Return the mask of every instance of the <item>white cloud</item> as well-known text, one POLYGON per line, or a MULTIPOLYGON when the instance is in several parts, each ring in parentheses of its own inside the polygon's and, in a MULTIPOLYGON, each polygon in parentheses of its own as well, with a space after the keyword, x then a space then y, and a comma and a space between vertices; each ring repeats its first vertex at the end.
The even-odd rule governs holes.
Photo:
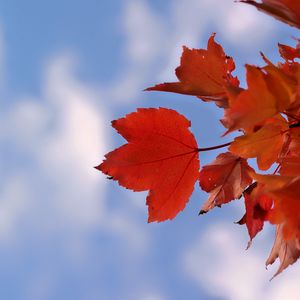
MULTIPOLYGON (((81 83, 76 78, 74 74, 74 62, 70 57, 62 56, 52 60, 47 67, 43 95, 38 99, 22 96, 9 110, 4 118, 1 135, 2 142, 18 148, 18 154, 26 153, 27 159, 37 166, 37 170, 33 171, 31 166, 26 169, 21 165, 23 172, 31 173, 31 177, 37 176, 36 180, 44 184, 44 191, 49 189, 45 202, 49 200, 49 194, 53 197, 52 209, 56 205, 55 212, 66 222, 80 227, 99 223, 102 217, 105 191, 104 178, 93 167, 101 161, 103 155, 109 147, 108 139, 105 134, 105 130, 109 125, 108 114, 103 108, 99 109, 96 104, 100 97, 95 90, 81 83), (51 189, 46 182, 53 184, 51 189)), ((30 202, 33 207, 38 203, 33 203, 22 192, 18 197, 30 202)))
POLYGON ((109 124, 107 113, 104 108, 99 109, 96 104, 101 98, 95 90, 81 83, 74 76, 74 63, 70 57, 63 56, 55 59, 48 65, 45 86, 45 99, 48 106, 48 111, 51 115, 52 126, 41 140, 38 157, 39 162, 45 173, 54 180, 59 193, 57 201, 58 211, 66 216, 69 220, 79 225, 98 223, 102 217, 105 189, 103 178, 92 168, 101 161, 103 155, 108 149, 108 140, 105 134, 105 130, 109 124))
MULTIPOLYGON (((39 213, 45 213, 45 206, 49 212, 43 219, 43 223, 35 228, 41 233, 55 234, 58 230, 62 233, 73 236, 73 240, 68 241, 70 246, 67 252, 78 248, 77 255, 79 260, 85 249, 80 246, 86 232, 95 230, 105 232, 110 232, 130 241, 128 247, 142 254, 146 247, 147 239, 136 223, 127 212, 115 211, 108 208, 106 196, 106 186, 105 176, 97 171, 93 167, 100 163, 104 156, 112 147, 106 132, 111 132, 109 112, 103 103, 103 97, 100 90, 83 83, 76 78, 76 60, 68 55, 61 55, 50 60, 46 66, 41 97, 22 96, 10 107, 1 120, 0 142, 18 149, 19 155, 25 155, 28 161, 26 165, 21 164, 18 170, 13 170, 12 174, 7 178, 0 203, 2 217, 0 221, 0 239, 9 236, 18 238, 20 231, 18 219, 35 215, 32 222, 40 222, 39 213), (20 172, 30 174, 30 178, 22 177, 19 181, 18 176, 20 172)), ((129 205, 135 206, 130 200, 129 205)))
MULTIPOLYGON (((221 33, 224 37, 224 39, 228 40, 231 44, 242 48, 244 52, 249 47, 254 47, 258 44, 261 44, 268 40, 269 33, 273 28, 271 19, 249 6, 237 3, 233 3, 232 5, 228 5, 228 8, 224 14, 223 23, 224 27, 222 24, 219 25, 221 33)), ((257 48, 257 52, 259 51, 257 48)))
POLYGON ((229 42, 234 49, 239 49, 239 51, 248 53, 249 49, 257 53, 261 50, 258 47, 269 43, 272 37, 276 31, 275 22, 266 15, 247 5, 229 0, 222 1, 221 15, 215 12, 217 6, 219 9, 220 1, 217 0, 209 1, 207 15, 213 16, 213 21, 216 22, 216 28, 223 40, 225 40, 229 42), (269 35, 271 31, 273 35, 269 35))
POLYGON ((11 242, 14 237, 16 233, 16 228, 22 226, 21 217, 27 209, 28 204, 24 199, 30 199, 32 195, 29 187, 25 177, 20 174, 18 174, 9 180, 5 180, 3 188, 0 194, 0 240, 5 241, 11 242))
POLYGON ((158 14, 154 13, 146 1, 142 0, 131 0, 126 3, 124 14, 124 31, 127 37, 126 44, 126 50, 127 56, 135 63, 140 63, 148 65, 155 57, 160 54, 163 40, 166 33, 163 21, 158 14))
POLYGON ((165 21, 151 8, 149 1, 143 0, 130 0, 125 3, 122 21, 121 25, 123 33, 125 37, 124 49, 121 50, 123 57, 126 62, 126 67, 118 73, 117 77, 114 82, 106 90, 108 99, 119 104, 137 101, 141 95, 141 91, 146 87, 148 81, 147 77, 152 76, 154 71, 153 64, 157 64, 166 50, 165 42, 167 42, 165 38, 167 34, 165 21))
POLYGON ((183 261, 185 270, 190 278, 196 282, 209 294, 213 296, 228 300, 250 300, 255 299, 259 300, 268 299, 276 300, 285 299, 290 299, 294 300, 299 299, 300 290, 298 280, 300 275, 300 271, 293 266, 280 275, 271 282, 269 280, 276 269, 272 267, 272 271, 265 271, 264 266, 265 258, 262 253, 262 248, 258 249, 253 245, 248 251, 244 251, 245 239, 239 234, 233 231, 233 228, 226 224, 218 223, 208 229, 186 253, 183 261), (240 242, 244 240, 244 243, 240 242))
POLYGON ((20 97, 8 114, 4 115, 2 121, 3 125, 5 124, 6 126, 1 126, 1 133, 2 137, 7 139, 12 138, 11 135, 12 133, 19 137, 14 139, 15 145, 25 147, 29 151, 36 151, 37 143, 43 134, 45 129, 48 122, 49 115, 45 108, 40 104, 38 100, 31 97, 20 97), (6 129, 10 128, 10 130, 6 129))

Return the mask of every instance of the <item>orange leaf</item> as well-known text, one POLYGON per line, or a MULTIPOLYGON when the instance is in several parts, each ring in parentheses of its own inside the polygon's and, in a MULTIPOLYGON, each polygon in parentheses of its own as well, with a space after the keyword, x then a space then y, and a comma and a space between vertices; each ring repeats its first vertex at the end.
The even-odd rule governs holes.
POLYGON ((278 190, 279 190, 284 187, 291 182, 292 178, 293 177, 274 175, 270 175, 268 174, 266 175, 254 173, 251 173, 252 178, 257 181, 257 182, 266 186, 266 190, 265 191, 269 190, 271 192, 278 190))
POLYGON ((277 224, 282 223, 283 227, 283 231, 284 237, 287 240, 294 238, 300 235, 300 207, 299 203, 300 185, 300 177, 295 177, 291 181, 281 188, 272 192, 272 193, 276 199, 275 203, 274 208, 271 212, 270 217, 270 222, 277 224))
POLYGON ((215 34, 213 34, 208 41, 207 50, 203 49, 189 49, 184 46, 180 65, 176 70, 176 75, 180 82, 164 83, 145 89, 148 91, 164 91, 197 96, 205 101, 215 101, 218 106, 223 107, 227 107, 227 101, 226 86, 231 85, 238 87, 239 83, 237 79, 232 76, 231 72, 235 69, 235 65, 231 57, 226 56, 222 47, 214 41, 215 34))
MULTIPOLYGON (((246 65, 247 73, 247 77, 248 89, 241 92, 236 96, 230 99, 229 104, 229 108, 225 110, 225 114, 222 120, 223 125, 228 128, 228 132, 242 128, 246 129, 266 120, 266 119, 275 115, 279 112, 285 110, 290 103, 290 98, 281 96, 286 94, 285 87, 273 89, 269 84, 273 82, 271 75, 261 69, 254 66, 246 65)), ((275 83, 278 84, 278 79, 275 83)))
POLYGON ((280 263, 279 267, 273 278, 279 274, 290 265, 297 261, 297 260, 300 256, 300 245, 298 237, 288 241, 287 242, 284 238, 283 233, 283 229, 282 225, 278 225, 276 229, 276 238, 273 247, 269 256, 266 262, 266 266, 267 266, 274 263, 278 257, 280 261, 280 263))
MULTIPOLYGON (((262 57, 267 64, 266 66, 262 68, 266 74, 265 78, 267 86, 273 95, 275 96, 277 105, 278 111, 282 111, 288 108, 295 100, 295 93, 297 90, 298 83, 296 78, 290 74, 285 71, 280 64, 276 66, 272 63, 261 53, 262 57)), ((282 45, 278 47, 282 50, 282 45)))
POLYGON ((239 198, 244 190, 252 182, 252 178, 248 175, 250 171, 254 172, 252 168, 248 165, 246 160, 231 153, 228 152, 218 155, 215 161, 208 165, 203 167, 200 173, 200 185, 203 190, 210 193, 210 196, 201 209, 200 213, 205 213, 207 212, 216 206, 220 206, 231 201, 231 200, 239 198))
POLYGON ((282 224, 282 231, 285 239, 289 240, 300 236, 300 231, 299 227, 300 223, 300 208, 299 204, 300 184, 300 177, 285 176, 273 175, 265 175, 253 174, 253 178, 257 180, 259 183, 264 185, 264 192, 274 199, 274 206, 270 212, 269 217, 269 221, 273 224, 282 224))
POLYGON ((147 109, 138 109, 136 112, 126 115, 126 117, 112 122, 112 126, 129 142, 105 156, 106 160, 96 168, 119 182, 119 184, 134 191, 142 191, 149 190, 147 201, 149 216, 148 222, 156 221, 160 222, 169 219, 173 219, 185 206, 194 189, 194 185, 199 175, 199 165, 197 144, 193 135, 189 130, 190 122, 184 117, 175 111, 170 109, 161 108, 158 109, 152 108, 147 109))
POLYGON ((280 153, 285 140, 284 133, 281 132, 285 129, 282 124, 274 124, 268 124, 264 126, 256 132, 244 135, 236 138, 230 146, 229 149, 232 152, 242 157, 247 158, 257 158, 257 162, 259 169, 264 170, 269 169, 272 164, 277 161, 278 157, 280 153))
POLYGON ((298 156, 294 156, 292 157, 287 157, 282 161, 281 166, 279 171, 281 175, 286 176, 299 176, 300 174, 300 157, 298 156))
POLYGON ((258 9, 292 26, 294 26, 300 28, 300 2, 297 0, 262 0, 262 3, 258 3, 252 0, 244 0, 243 2, 254 6, 258 9))

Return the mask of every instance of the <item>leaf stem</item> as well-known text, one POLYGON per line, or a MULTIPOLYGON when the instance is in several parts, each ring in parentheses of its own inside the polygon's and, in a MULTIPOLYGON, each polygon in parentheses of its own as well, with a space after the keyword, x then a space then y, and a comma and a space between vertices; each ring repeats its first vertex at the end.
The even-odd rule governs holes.
POLYGON ((228 143, 223 144, 211 147, 203 148, 197 148, 196 150, 199 152, 201 152, 213 150, 229 146, 229 144, 230 146, 232 142, 228 142, 228 143))

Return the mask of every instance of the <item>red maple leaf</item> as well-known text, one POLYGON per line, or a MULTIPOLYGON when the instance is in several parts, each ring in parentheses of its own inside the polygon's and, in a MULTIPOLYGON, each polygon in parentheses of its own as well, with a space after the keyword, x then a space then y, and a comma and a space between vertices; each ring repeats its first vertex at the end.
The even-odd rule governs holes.
POLYGON ((214 40, 215 34, 213 34, 208 41, 207 50, 203 49, 190 49, 184 46, 180 65, 176 70, 176 75, 180 82, 163 83, 146 89, 148 91, 164 91, 197 96, 205 101, 215 101, 218 106, 223 107, 228 107, 226 86, 232 86, 238 89, 239 82, 237 78, 230 75, 235 68, 235 65, 233 59, 225 54, 223 48, 214 40))
POLYGON ((142 191, 149 190, 147 201, 149 213, 149 222, 156 221, 163 221, 169 219, 173 219, 185 206, 194 189, 194 185, 199 175, 198 147, 195 138, 189 130, 190 122, 184 117, 175 111, 170 109, 161 108, 157 109, 153 108, 147 109, 139 109, 123 118, 112 122, 112 126, 129 142, 105 156, 106 160, 96 168, 119 182, 119 184, 134 191, 142 191))

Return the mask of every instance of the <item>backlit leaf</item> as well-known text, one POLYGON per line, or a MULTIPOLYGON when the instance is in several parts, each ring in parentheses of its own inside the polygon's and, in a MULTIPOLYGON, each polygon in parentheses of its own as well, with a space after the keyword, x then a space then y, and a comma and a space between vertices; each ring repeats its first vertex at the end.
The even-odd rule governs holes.
POLYGON ((282 225, 278 225, 276 231, 276 236, 274 244, 270 254, 266 262, 266 266, 273 264, 279 257, 280 263, 279 267, 278 269, 273 277, 273 278, 279 274, 290 265, 297 261, 300 256, 300 247, 299 238, 295 238, 287 241, 283 236, 282 225))
POLYGON ((226 86, 231 86, 238 87, 239 83, 236 77, 231 76, 231 72, 235 69, 235 65, 231 57, 226 56, 223 49, 214 39, 215 35, 213 34, 208 41, 207 50, 203 49, 190 49, 184 46, 180 65, 176 70, 176 75, 180 82, 175 82, 159 84, 153 87, 146 89, 148 91, 164 91, 197 96, 205 101, 215 101, 218 106, 223 107, 228 107, 227 99, 226 86))
POLYGON ((280 96, 286 91, 285 87, 280 87, 274 90, 271 89, 271 75, 261 69, 254 66, 250 66, 246 66, 247 72, 247 77, 248 89, 242 91, 236 96, 229 101, 229 108, 225 110, 225 114, 222 120, 223 125, 228 128, 228 132, 242 128, 245 129, 252 127, 286 109, 290 105, 290 101, 289 97, 284 97, 280 96))
POLYGON ((247 164, 246 160, 229 152, 218 155, 215 161, 208 165, 204 166, 200 173, 200 185, 203 190, 210 193, 210 195, 208 199, 202 207, 200 213, 205 213, 207 212, 216 206, 220 206, 240 197, 245 188, 253 181, 249 174, 253 169, 247 164))
POLYGON ((263 229, 264 222, 267 220, 268 214, 272 206, 273 202, 270 196, 266 195, 261 187, 256 184, 252 185, 244 192, 245 206, 246 212, 244 216, 238 223, 241 225, 246 224, 250 239, 248 246, 249 247, 253 239, 257 234, 259 232, 263 229))
POLYGON ((277 161, 285 140, 285 135, 284 131, 286 127, 285 123, 281 124, 278 122, 274 124, 267 124, 257 131, 253 133, 246 134, 235 139, 229 148, 230 151, 242 157, 247 158, 257 158, 257 162, 258 166, 261 170, 265 170, 269 169, 272 164, 277 161))
POLYGON ((134 191, 142 191, 149 190, 147 201, 149 216, 149 222, 156 221, 163 221, 169 219, 173 219, 185 206, 194 189, 194 185, 199 175, 199 165, 197 144, 193 135, 189 130, 190 122, 180 114, 173 110, 162 108, 157 109, 153 108, 147 109, 140 109, 136 112, 129 114, 124 118, 112 122, 113 127, 129 142, 105 156, 106 160, 96 168, 119 182, 119 184, 134 191))

